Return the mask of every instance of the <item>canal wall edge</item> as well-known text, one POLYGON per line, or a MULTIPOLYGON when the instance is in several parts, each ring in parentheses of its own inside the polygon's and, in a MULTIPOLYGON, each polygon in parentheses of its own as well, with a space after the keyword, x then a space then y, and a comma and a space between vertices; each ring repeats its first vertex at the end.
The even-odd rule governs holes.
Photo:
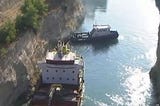
MULTIPOLYGON (((153 86, 153 92, 156 100, 156 104, 160 104, 160 26, 159 24, 158 33, 158 37, 157 50, 156 54, 157 58, 155 65, 153 66, 149 74, 150 74, 150 76, 153 86)), ((154 0, 156 1, 156 5, 159 10, 160 13, 160 1, 158 0, 154 0)))

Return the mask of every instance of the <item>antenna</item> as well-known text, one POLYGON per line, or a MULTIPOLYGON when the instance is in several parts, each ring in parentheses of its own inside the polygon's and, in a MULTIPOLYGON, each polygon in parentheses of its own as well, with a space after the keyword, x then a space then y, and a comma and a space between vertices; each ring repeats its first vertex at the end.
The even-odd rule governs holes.
POLYGON ((62 33, 60 22, 59 22, 58 26, 59 24, 59 30, 60 34, 59 32, 60 38, 61 41, 62 39, 61 33, 62 33))

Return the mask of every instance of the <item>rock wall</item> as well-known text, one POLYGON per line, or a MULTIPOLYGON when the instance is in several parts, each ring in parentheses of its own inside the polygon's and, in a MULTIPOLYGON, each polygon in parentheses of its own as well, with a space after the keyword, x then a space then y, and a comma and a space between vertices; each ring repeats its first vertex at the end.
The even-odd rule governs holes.
POLYGON ((78 25, 82 18, 83 20, 84 11, 83 7, 80 1, 81 0, 60 0, 62 1, 56 0, 48 0, 49 2, 53 1, 50 4, 50 9, 51 9, 48 15, 44 18, 42 22, 42 26, 40 30, 36 35, 32 32, 27 32, 15 42, 11 44, 11 45, 8 49, 8 54, 4 57, 0 57, 0 106, 14 106, 14 103, 19 96, 37 83, 37 79, 39 78, 39 70, 37 64, 37 62, 43 59, 44 59, 47 47, 49 47, 48 42, 51 41, 55 41, 55 39, 63 38, 64 37, 69 34, 70 31, 75 30, 78 25), (51 4, 52 4, 56 5, 53 9, 51 4))
POLYGON ((52 1, 53 7, 54 7, 50 13, 49 14, 44 21, 44 24, 42 28, 41 33, 42 37, 48 40, 55 40, 55 38, 57 39, 62 38, 69 35, 69 33, 71 30, 75 30, 82 19, 83 19, 84 15, 84 9, 81 4, 82 4, 80 0, 61 0, 61 2, 58 1, 60 0, 55 0, 56 4, 52 1), (60 5, 58 8, 57 5, 60 5))
POLYGON ((3 12, 15 6, 16 4, 17 6, 19 2, 23 1, 24 0, 0 0, 0 12, 3 12))
POLYGON ((0 0, 0 27, 5 21, 10 20, 14 20, 16 18, 17 14, 21 13, 20 12, 20 8, 24 2, 24 0, 0 0))
MULTIPOLYGON (((153 66, 150 72, 150 77, 153 84, 153 87, 155 95, 156 100, 156 104, 160 104, 160 26, 159 24, 158 38, 157 51, 156 56, 157 54, 157 59, 155 64, 154 67, 153 66)), ((156 5, 160 12, 160 1, 158 0, 156 0, 156 5)))

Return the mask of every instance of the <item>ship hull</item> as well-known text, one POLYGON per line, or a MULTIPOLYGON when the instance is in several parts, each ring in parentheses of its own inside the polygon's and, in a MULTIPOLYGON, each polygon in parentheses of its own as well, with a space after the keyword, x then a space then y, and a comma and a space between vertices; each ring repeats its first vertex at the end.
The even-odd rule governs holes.
POLYGON ((35 93, 32 98, 30 104, 30 106, 81 106, 83 100, 83 96, 84 76, 84 67, 83 58, 70 50, 64 43, 59 41, 56 48, 54 50, 47 52, 46 57, 46 59, 47 60, 38 62, 39 67, 41 70, 41 80, 38 89, 35 90, 35 93))

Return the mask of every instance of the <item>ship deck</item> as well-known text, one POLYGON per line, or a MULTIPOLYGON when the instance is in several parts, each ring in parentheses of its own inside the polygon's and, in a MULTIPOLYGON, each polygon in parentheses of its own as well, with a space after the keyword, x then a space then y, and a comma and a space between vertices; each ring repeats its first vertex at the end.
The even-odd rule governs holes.
POLYGON ((82 91, 80 87, 81 86, 73 85, 62 85, 62 89, 59 91, 57 91, 55 87, 54 88, 53 84, 44 84, 39 87, 39 88, 35 93, 31 101, 31 106, 49 106, 47 105, 54 106, 80 106, 81 100, 82 91))

